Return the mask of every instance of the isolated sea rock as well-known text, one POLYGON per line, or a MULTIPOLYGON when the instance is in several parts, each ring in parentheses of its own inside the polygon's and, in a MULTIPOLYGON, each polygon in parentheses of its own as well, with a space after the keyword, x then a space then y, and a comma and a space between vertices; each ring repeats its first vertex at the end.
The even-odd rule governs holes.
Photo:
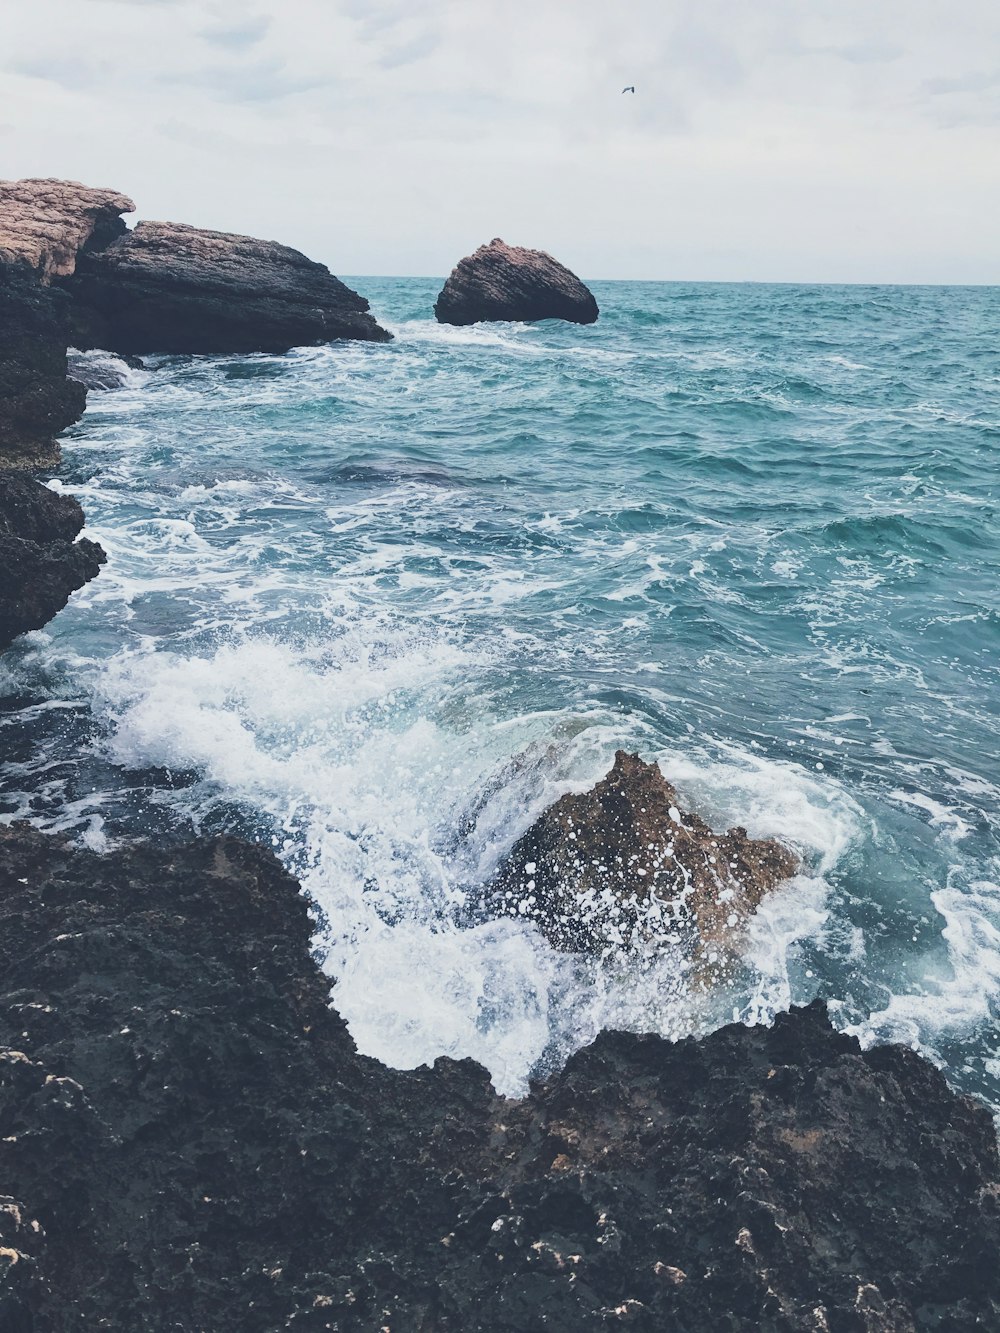
POLYGON ((332 275, 325 266, 288 247, 269 241, 171 223, 143 222, 98 253, 87 253, 66 285, 73 297, 73 344, 83 349, 97 347, 120 353, 281 353, 293 347, 344 338, 386 342, 391 336, 370 316, 368 302, 332 275))
POLYGON ((566 795, 545 811, 506 856, 486 894, 493 911, 534 921, 556 948, 596 952, 660 939, 684 944, 705 964, 724 963, 746 921, 767 893, 796 872, 799 861, 790 850, 774 839, 751 839, 740 826, 718 835, 696 814, 681 811, 679 794, 654 765, 620 749, 611 772, 588 793, 566 795))
POLYGON ((617 1327, 735 1333, 1000 1327, 1000 1169, 993 1121, 984 1107, 950 1092, 938 1071, 908 1048, 861 1051, 855 1039, 833 1032, 820 1004, 779 1017, 772 1028, 730 1026, 696 1043, 607 1032, 519 1103, 496 1097, 481 1067, 445 1059, 415 1071, 394 1071, 357 1054, 310 951, 310 917, 297 885, 266 850, 224 837, 173 847, 133 846, 103 857, 16 825, 0 828, 0 1303, 5 1328, 80 1333, 85 1329, 409 1329, 453 1333, 583 1333, 617 1327))
POLYGON ((84 525, 84 513, 75 498, 55 492, 19 472, 0 470, 0 650, 8 645, 19 634, 45 626, 66 604, 71 593, 96 576, 107 557, 101 547, 88 539, 75 540, 84 525))
POLYGON ((456 325, 468 325, 483 321, 527 321, 559 319, 581 324, 597 321, 599 310, 593 295, 575 275, 545 252, 507 245, 498 237, 459 262, 446 282, 433 308, 438 322, 456 325))
POLYGON ((113 191, 87 188, 75 182, 44 179, 0 181, 0 466, 34 468, 54 466, 60 457, 55 437, 83 414, 86 393, 79 384, 67 380, 68 300, 65 294, 50 285, 51 280, 72 274, 81 249, 105 243, 126 228, 119 214, 134 208, 130 199, 113 191))

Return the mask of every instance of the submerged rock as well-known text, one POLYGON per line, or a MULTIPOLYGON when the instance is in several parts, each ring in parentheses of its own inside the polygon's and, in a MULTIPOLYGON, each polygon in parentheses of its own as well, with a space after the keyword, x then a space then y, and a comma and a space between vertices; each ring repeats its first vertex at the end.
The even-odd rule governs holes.
POLYGON ((143 360, 134 356, 121 356, 99 350, 86 352, 70 349, 67 360, 67 372, 70 378, 84 385, 87 390, 108 391, 122 387, 128 380, 130 370, 144 368, 143 360))
POLYGON ((503 861, 486 895, 494 911, 534 921, 556 948, 595 951, 662 939, 687 944, 703 962, 713 963, 738 940, 740 929, 765 895, 799 868, 795 854, 774 839, 751 839, 740 826, 718 835, 696 814, 681 811, 679 795, 654 764, 645 763, 637 756, 618 750, 612 771, 588 793, 564 796, 543 813, 503 861))
POLYGON ((599 310, 593 295, 575 275, 545 252, 507 245, 497 237, 459 262, 445 283, 433 309, 438 322, 464 326, 483 321, 527 321, 559 319, 581 324, 597 321, 599 310))
POLYGON ((67 284, 74 298, 73 342, 81 348, 99 347, 119 353, 280 353, 294 347, 345 338, 384 342, 391 337, 370 315, 368 302, 332 275, 325 266, 288 247, 269 241, 171 223, 143 222, 99 252, 86 255, 67 284))
POLYGON ((103 857, 17 826, 0 829, 0 1302, 4 1328, 79 1333, 86 1329, 414 1329, 446 1333, 686 1329, 686 1333, 799 1333, 803 1330, 971 1329, 1000 1328, 1000 1168, 992 1119, 983 1106, 950 1093, 940 1073, 908 1048, 862 1051, 853 1038, 833 1032, 820 1004, 779 1017, 772 1028, 729 1026, 698 1042, 607 1032, 519 1103, 499 1099, 474 1063, 439 1059, 432 1068, 396 1072, 360 1055, 328 999, 328 982, 310 955, 310 918, 299 888, 267 851, 224 837, 173 847, 134 846, 103 857))
POLYGON ((96 576, 106 557, 100 546, 87 539, 74 540, 84 525, 84 514, 75 498, 54 492, 38 482, 17 472, 0 472, 0 648, 6 647, 19 634, 42 627, 65 606, 71 593, 96 576))

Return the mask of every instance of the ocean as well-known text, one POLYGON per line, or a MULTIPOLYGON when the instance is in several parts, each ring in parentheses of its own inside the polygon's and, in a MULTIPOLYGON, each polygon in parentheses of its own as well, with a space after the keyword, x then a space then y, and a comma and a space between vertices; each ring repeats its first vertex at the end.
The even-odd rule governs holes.
POLYGON ((315 949, 360 1050, 402 1068, 447 1055, 481 1060, 502 1092, 515 1095, 606 1026, 682 1037, 824 997, 836 1024, 868 1042, 902 1040, 936 1061, 954 1086, 1000 1104, 1000 289, 595 282, 599 323, 440 327, 431 316, 439 280, 355 278, 393 344, 338 344, 271 356, 153 358, 114 392, 93 392, 51 484, 78 495, 110 562, 46 630, 21 639, 0 660, 0 819, 22 818, 101 850, 131 839, 228 830, 266 842, 300 879, 315 909, 315 949), (691 987, 668 959, 557 954, 527 922, 483 920, 476 893, 511 842, 560 794, 593 786, 622 747, 658 761, 687 804, 714 824, 782 838, 802 855, 803 872, 759 909, 732 981, 708 994, 691 987))

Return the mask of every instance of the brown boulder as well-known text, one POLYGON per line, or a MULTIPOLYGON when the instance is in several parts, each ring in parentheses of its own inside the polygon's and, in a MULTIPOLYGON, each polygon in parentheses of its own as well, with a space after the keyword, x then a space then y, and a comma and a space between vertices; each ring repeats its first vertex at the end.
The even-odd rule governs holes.
POLYGON ((774 839, 753 839, 739 826, 717 835, 698 815, 681 810, 678 794, 656 765, 619 750, 612 771, 588 793, 564 796, 545 811, 505 858, 487 892, 490 906, 502 914, 533 920, 557 948, 595 952, 662 940, 686 945, 694 957, 710 965, 733 949, 748 918, 769 891, 796 872, 799 862, 792 852, 774 839))
POLYGON ((533 321, 553 318, 583 324, 596 322, 599 312, 596 300, 584 284, 569 270, 546 252, 507 245, 498 237, 459 262, 448 278, 433 308, 438 322, 464 326, 483 321, 533 321))
POLYGON ((66 277, 74 272, 78 255, 84 248, 101 246, 126 230, 120 214, 134 211, 136 205, 125 195, 109 189, 91 188, 76 182, 47 178, 30 178, 17 181, 0 181, 0 262, 26 261, 45 282, 57 277, 66 277))

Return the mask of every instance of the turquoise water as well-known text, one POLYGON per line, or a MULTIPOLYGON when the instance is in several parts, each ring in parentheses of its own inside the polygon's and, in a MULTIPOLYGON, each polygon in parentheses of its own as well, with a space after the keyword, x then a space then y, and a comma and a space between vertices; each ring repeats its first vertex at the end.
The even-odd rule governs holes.
POLYGON ((953 1083, 1000 1103, 1000 289, 594 283, 603 314, 598 324, 440 328, 429 317, 437 281, 355 279, 396 342, 306 349, 281 357, 163 359, 112 394, 94 393, 55 482, 78 493, 110 565, 45 632, 23 640, 0 666, 1 816, 20 815, 102 847, 129 836, 227 828, 267 840, 301 877, 317 908, 317 947, 360 1048, 402 1066, 447 1054, 476 1056, 510 1093, 608 1024, 676 1034, 826 996, 838 1022, 869 1040, 904 1039, 942 1063, 953 1083), (805 872, 760 911, 732 986, 711 996, 690 993, 671 960, 591 960, 556 954, 525 924, 480 920, 474 892, 507 846, 551 799, 599 779, 620 744, 658 761, 689 804, 711 820, 785 838, 803 854, 805 872))

